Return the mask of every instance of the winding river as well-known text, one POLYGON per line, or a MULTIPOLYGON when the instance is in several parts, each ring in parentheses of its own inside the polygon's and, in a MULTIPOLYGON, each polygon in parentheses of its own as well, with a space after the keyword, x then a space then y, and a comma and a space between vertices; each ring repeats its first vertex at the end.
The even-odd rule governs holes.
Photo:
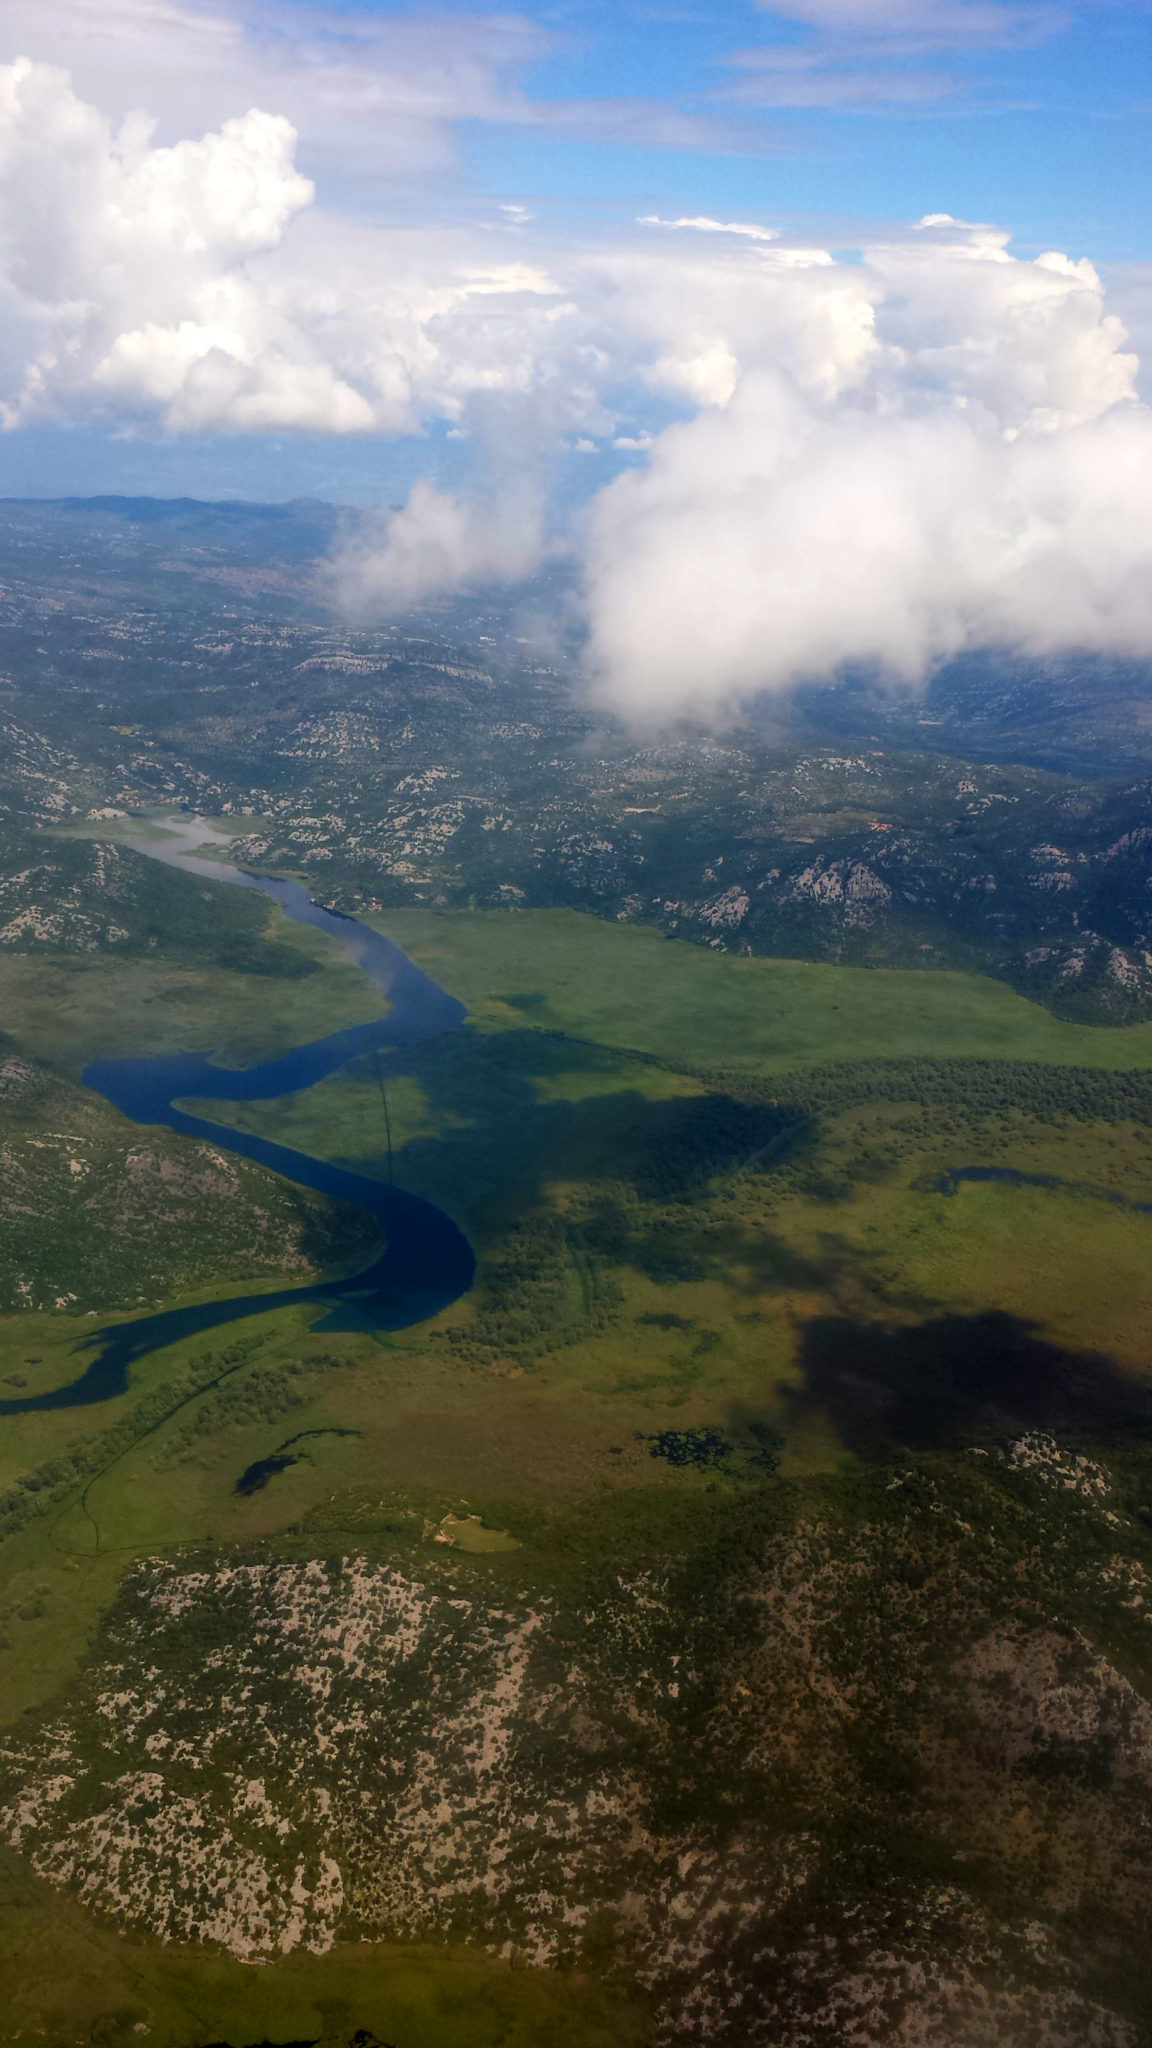
POLYGON ((81 1079, 138 1124, 159 1124, 257 1162, 297 1184, 365 1208, 375 1216, 387 1241, 383 1255, 353 1277, 199 1304, 104 1327, 78 1347, 91 1355, 86 1370, 71 1382, 41 1396, 0 1400, 0 1415, 87 1405, 125 1391, 130 1366, 153 1351, 186 1337, 282 1307, 316 1303, 327 1311, 312 1326, 318 1331, 403 1329, 433 1316, 469 1289, 475 1275, 475 1253, 455 1222, 435 1205, 400 1188, 177 1108, 175 1103, 199 1098, 239 1102, 266 1100, 311 1086, 365 1052, 408 1045, 460 1026, 467 1012, 388 939, 350 917, 319 907, 300 884, 249 873, 194 852, 212 835, 206 820, 164 821, 165 839, 137 843, 136 850, 190 873, 271 896, 289 918, 331 935, 390 1001, 389 1014, 378 1020, 350 1027, 249 1069, 227 1069, 198 1053, 93 1060, 81 1079))

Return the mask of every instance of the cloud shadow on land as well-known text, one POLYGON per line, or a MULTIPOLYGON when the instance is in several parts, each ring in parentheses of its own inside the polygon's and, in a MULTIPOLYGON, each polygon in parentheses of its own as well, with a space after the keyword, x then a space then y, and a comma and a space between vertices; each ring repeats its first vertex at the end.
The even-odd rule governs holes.
POLYGON ((803 1383, 788 1396, 797 1417, 818 1411, 830 1418, 846 1446, 863 1457, 884 1457, 896 1450, 943 1447, 1035 1429, 1152 1427, 1152 1386, 1133 1377, 1102 1352, 1068 1350, 1037 1336, 1035 1326, 1003 1311, 970 1315, 943 1315, 911 1325, 867 1323, 844 1316, 818 1316, 803 1326, 800 1354, 803 1383))
MULTIPOLYGON (((620 1082, 636 1064, 635 1055, 534 1027, 486 1032, 468 1026, 391 1054, 382 1072, 388 1088, 401 1078, 418 1084, 436 1127, 396 1143, 396 1180, 457 1215, 480 1246, 498 1237, 558 1181, 613 1184, 645 1203, 681 1207, 687 1228, 692 1207, 718 1181, 752 1167, 767 1174, 791 1159, 811 1140, 811 1121, 798 1105, 746 1103, 718 1090, 658 1096, 620 1082), (548 1093, 548 1083, 579 1083, 573 1096, 548 1093)), ((335 1163, 359 1172, 384 1173, 385 1154, 360 1151, 367 1126, 360 1119, 353 1124, 358 1150, 332 1152, 335 1163)), ((346 1079, 376 1085, 375 1069, 368 1061, 346 1067, 346 1079)), ((521 995, 516 1004, 526 1008, 537 999, 521 995)))

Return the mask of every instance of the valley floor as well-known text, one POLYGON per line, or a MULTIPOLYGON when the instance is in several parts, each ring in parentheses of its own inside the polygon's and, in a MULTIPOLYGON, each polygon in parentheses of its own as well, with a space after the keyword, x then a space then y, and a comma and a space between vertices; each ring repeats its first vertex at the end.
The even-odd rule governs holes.
MULTIPOLYGON (((360 2027, 401 2048, 530 2043, 947 2043, 949 2048, 1138 2048, 1152 2007, 1138 1926, 1152 1889, 1152 1343, 1152 1029, 1075 1026, 980 977, 745 960, 567 912, 399 912, 379 923, 470 1010, 465 1028, 263 1105, 199 1105, 206 1115, 371 1174, 395 1176, 451 1213, 478 1250, 477 1287, 432 1322, 390 1336, 313 1330, 314 1312, 284 1308, 141 1359, 124 1394, 96 1407, 5 1416, 0 1461, 0 1803, 7 1846, 0 1882, 0 2040, 347 2043, 360 2027)), ((75 1377, 80 1342, 134 1312, 279 1284, 262 1251, 270 1236, 309 1272, 329 1272, 354 1245, 358 1219, 321 1202, 287 1213, 276 1177, 245 1168, 185 1222, 161 1227, 170 1197, 210 1169, 200 1145, 126 1124, 75 1084, 86 1055, 196 1045, 238 1065, 375 1012, 354 971, 309 936, 307 975, 214 974, 139 959, 114 986, 103 960, 4 959, 4 1061, 33 1077, 0 1097, 4 1157, 39 1179, 33 1303, 0 1319, 0 1396, 36 1396, 75 1377), (146 1145, 165 1202, 87 1210, 76 1255, 75 1183, 112 1189, 146 1145)))

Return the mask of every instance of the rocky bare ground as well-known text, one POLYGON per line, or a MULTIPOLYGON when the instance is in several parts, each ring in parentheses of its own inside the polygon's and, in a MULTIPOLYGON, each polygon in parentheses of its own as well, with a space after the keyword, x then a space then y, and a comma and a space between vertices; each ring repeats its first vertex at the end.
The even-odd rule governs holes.
POLYGON ((130 1575, 96 1658, 71 1701, 6 1746, 3 1835, 42 1875, 102 1911, 167 1940, 207 1942, 252 1959, 354 1938, 463 1937, 539 1964, 580 1963, 638 1978, 655 2000, 659 2040, 827 2048, 843 2043, 958 2048, 1139 2048, 1148 2001, 1140 1930, 1152 1905, 1152 1711, 1130 1665, 1152 1622, 1139 1540, 1105 1464, 1036 1435, 942 1468, 894 1470, 848 1518, 752 1493, 709 1554, 607 1571, 581 1595, 544 1589, 512 1561, 499 1576, 426 1552, 143 1561, 130 1575), (1085 1609, 1102 1636, 1130 1630, 1126 1657, 1094 1644, 1085 1609), (1025 1506, 1035 1534, 1019 1541, 1025 1506))

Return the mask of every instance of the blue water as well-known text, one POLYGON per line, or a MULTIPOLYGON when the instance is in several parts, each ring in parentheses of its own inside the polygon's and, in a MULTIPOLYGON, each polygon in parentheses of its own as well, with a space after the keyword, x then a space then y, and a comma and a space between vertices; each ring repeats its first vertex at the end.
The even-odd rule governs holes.
POLYGON ((315 1331, 400 1330, 432 1317, 469 1289, 476 1273, 474 1252, 456 1223, 435 1205, 398 1187, 176 1108, 175 1100, 260 1101, 309 1087, 367 1051, 405 1046, 458 1027, 467 1015, 464 1006, 423 973, 393 942, 353 919, 315 904, 302 886, 197 858, 187 850, 189 838, 201 844, 206 832, 199 821, 139 850, 190 872, 268 894, 293 919, 329 933, 389 999, 391 1009, 382 1019, 344 1029, 250 1069, 222 1068, 200 1053, 94 1060, 81 1079, 138 1124, 159 1124, 248 1158, 303 1186, 359 1206, 375 1216, 388 1243, 380 1258, 351 1278, 239 1297, 168 1311, 103 1328, 77 1348, 92 1355, 85 1371, 73 1381, 41 1396, 0 1400, 0 1415, 87 1405, 125 1391, 130 1366, 166 1344, 281 1307, 316 1303, 326 1310, 313 1326, 315 1331))

